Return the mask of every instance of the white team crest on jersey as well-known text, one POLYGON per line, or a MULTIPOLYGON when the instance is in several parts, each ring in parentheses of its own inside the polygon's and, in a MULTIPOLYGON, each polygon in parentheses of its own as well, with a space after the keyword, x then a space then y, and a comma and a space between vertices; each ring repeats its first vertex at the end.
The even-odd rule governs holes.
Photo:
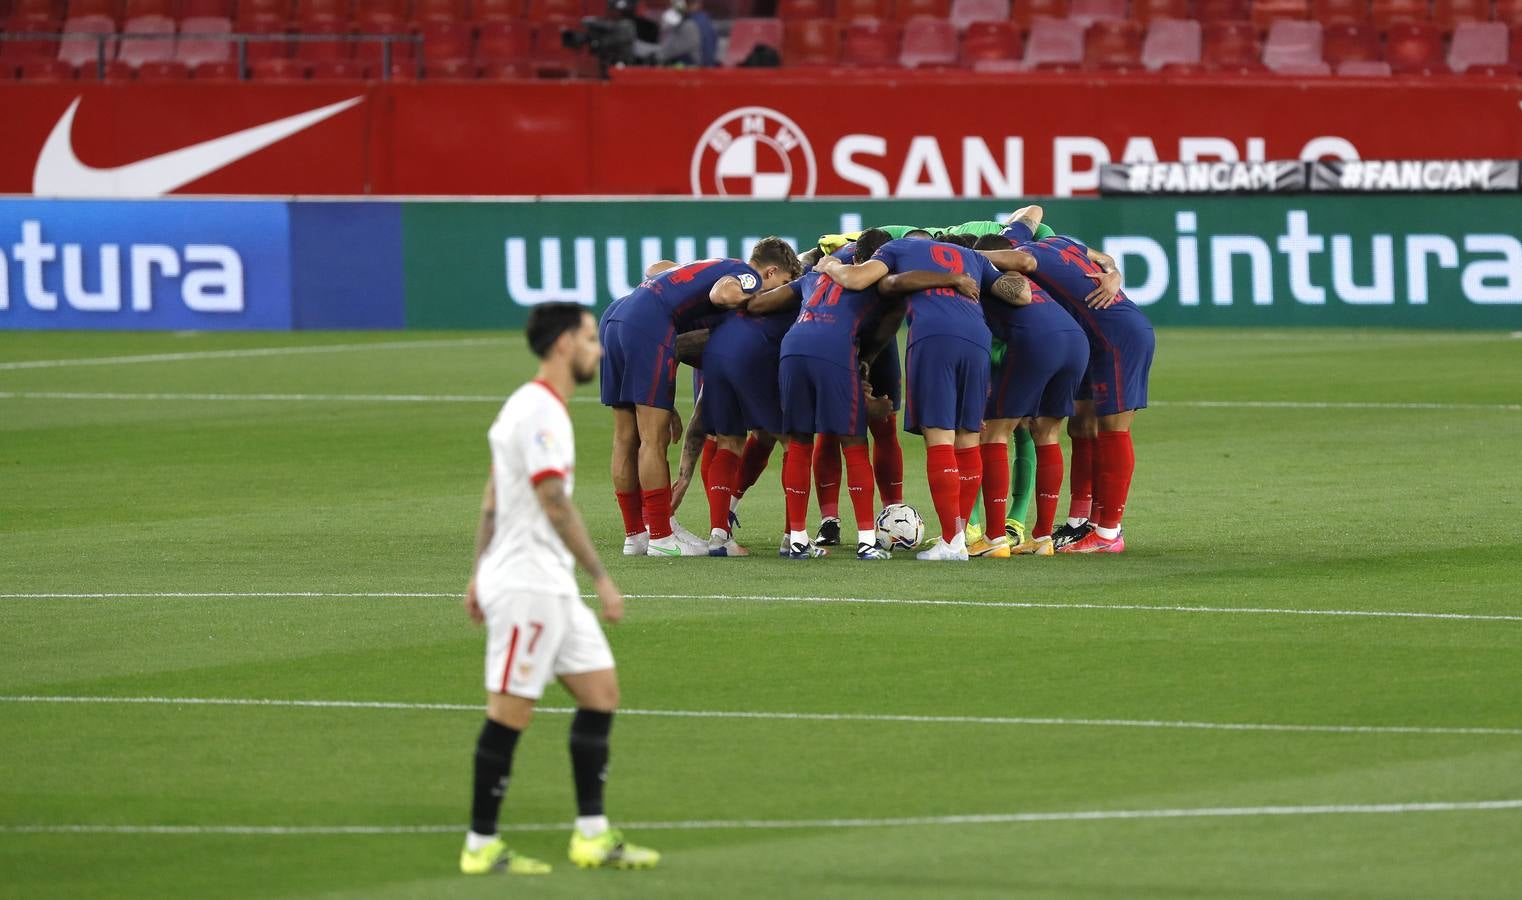
POLYGON ((547 429, 542 429, 537 432, 534 439, 536 444, 543 450, 548 452, 554 450, 557 444, 555 436, 553 432, 547 429))
POLYGON ((693 194, 699 196, 733 196, 780 199, 792 196, 813 196, 816 184, 816 165, 813 150, 805 134, 790 118, 770 108, 751 106, 734 109, 715 120, 698 141, 691 161, 691 184, 693 194))
POLYGON ((742 289, 746 291, 753 291, 757 286, 758 282, 756 277, 749 273, 744 273, 739 276, 738 280, 742 289))

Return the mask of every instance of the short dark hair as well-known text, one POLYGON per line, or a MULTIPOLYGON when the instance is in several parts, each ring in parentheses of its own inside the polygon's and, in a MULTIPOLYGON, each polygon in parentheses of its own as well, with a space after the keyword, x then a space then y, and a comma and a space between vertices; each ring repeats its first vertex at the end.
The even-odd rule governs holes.
POLYGON ((980 251, 987 250, 1008 250, 1013 248, 1013 240, 1001 234, 988 233, 979 237, 972 248, 980 251))
POLYGON ((954 244, 968 249, 972 249, 975 239, 972 235, 957 233, 942 233, 938 239, 941 242, 954 244))
POLYGON ((926 229, 916 228, 905 232, 904 237, 910 239, 933 238, 932 233, 926 229))
POLYGON ((532 352, 539 358, 544 358, 561 335, 581 327, 583 316, 591 314, 587 308, 576 303, 553 302, 536 305, 530 311, 526 327, 526 336, 532 352))
POLYGON ((869 260, 885 244, 891 240, 891 235, 885 230, 878 228, 871 228, 861 232, 855 242, 854 259, 857 264, 869 260))
POLYGON ((804 268, 792 246, 777 236, 769 236, 758 241, 752 250, 750 260, 758 268, 768 265, 775 265, 785 270, 795 279, 803 274, 804 268))

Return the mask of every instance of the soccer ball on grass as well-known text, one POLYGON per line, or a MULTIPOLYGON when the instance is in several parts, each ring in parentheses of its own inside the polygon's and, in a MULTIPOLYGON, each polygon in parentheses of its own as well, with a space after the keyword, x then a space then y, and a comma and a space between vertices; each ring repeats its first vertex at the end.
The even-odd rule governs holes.
POLYGON ((885 507, 878 516, 876 522, 876 532, 878 547, 889 550, 907 550, 917 547, 923 539, 924 529, 921 517, 914 508, 905 504, 892 504, 885 507))

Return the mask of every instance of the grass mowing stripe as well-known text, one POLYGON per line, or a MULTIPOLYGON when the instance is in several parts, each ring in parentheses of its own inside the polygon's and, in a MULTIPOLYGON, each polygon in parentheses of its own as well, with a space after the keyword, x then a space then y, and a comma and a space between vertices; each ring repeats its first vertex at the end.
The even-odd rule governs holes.
MULTIPOLYGON (((621 827, 638 831, 659 830, 780 830, 941 826, 1093 821, 1290 816, 1366 815, 1522 810, 1522 799, 1501 800, 1280 806, 1065 811, 872 818, 853 818, 782 820, 699 820, 620 823, 621 827)), ((141 825, 0 825, 0 833, 223 835, 365 835, 453 833, 465 830, 462 824, 376 826, 354 825, 345 826, 141 825)), ((550 832, 568 830, 568 823, 505 824, 500 830, 516 832, 550 832)))
POLYGON ((203 351, 197 351, 105 357, 84 357, 6 362, 0 364, 0 370, 12 370, 182 361, 196 360, 316 354, 334 352, 420 348, 431 348, 502 343, 508 339, 500 337, 437 339, 411 341, 385 341, 203 351))
MULTIPOLYGON (((246 393, 216 393, 0 391, 0 399, 86 400, 91 401, 284 402, 437 403, 501 403, 506 397, 488 395, 412 394, 246 393)), ((1329 410, 1459 411, 1522 412, 1522 404, 1492 404, 1427 402, 1166 400, 1153 400, 1151 406, 1208 409, 1250 408, 1255 409, 1329 410)), ((576 403, 601 403, 600 398, 582 395, 571 398, 576 403)))
MULTIPOLYGON (((1267 732, 1367 734, 1522 736, 1522 728, 1439 726, 1390 726, 1241 723, 1167 720, 1031 717, 742 711, 620 709, 620 716, 808 721, 994 725, 1205 730, 1244 732, 1267 732)), ((29 703, 182 705, 279 707, 481 712, 480 704, 417 703, 413 702, 239 698, 71 696, 17 695, 0 697, 0 702, 29 703)), ((577 712, 574 708, 540 707, 537 713, 567 715, 577 712)))
MULTIPOLYGON (((1311 609, 1128 604, 1068 603, 968 600, 758 595, 625 594, 630 599, 737 602, 775 602, 780 603, 984 607, 988 608, 1097 611, 1199 613, 1478 621, 1522 622, 1522 615, 1454 613, 1419 611, 1311 609)), ((457 598, 455 592, 124 592, 120 593, 0 593, 0 600, 205 598, 210 599, 281 599, 285 598, 416 599, 457 598)), ((583 598, 590 599, 596 595, 584 593, 583 598)))

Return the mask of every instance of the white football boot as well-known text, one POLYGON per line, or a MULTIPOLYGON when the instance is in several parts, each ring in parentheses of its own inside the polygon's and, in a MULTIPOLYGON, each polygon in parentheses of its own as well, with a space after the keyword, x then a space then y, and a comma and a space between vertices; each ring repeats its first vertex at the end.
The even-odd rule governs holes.
POLYGON ((623 547, 623 556, 646 556, 649 543, 649 536, 648 531, 643 531, 637 534, 626 536, 623 547))
POLYGON ((969 558, 966 547, 965 534, 959 531, 949 544, 940 538, 936 538, 930 548, 916 554, 916 558, 921 560, 944 561, 967 561, 969 558))

